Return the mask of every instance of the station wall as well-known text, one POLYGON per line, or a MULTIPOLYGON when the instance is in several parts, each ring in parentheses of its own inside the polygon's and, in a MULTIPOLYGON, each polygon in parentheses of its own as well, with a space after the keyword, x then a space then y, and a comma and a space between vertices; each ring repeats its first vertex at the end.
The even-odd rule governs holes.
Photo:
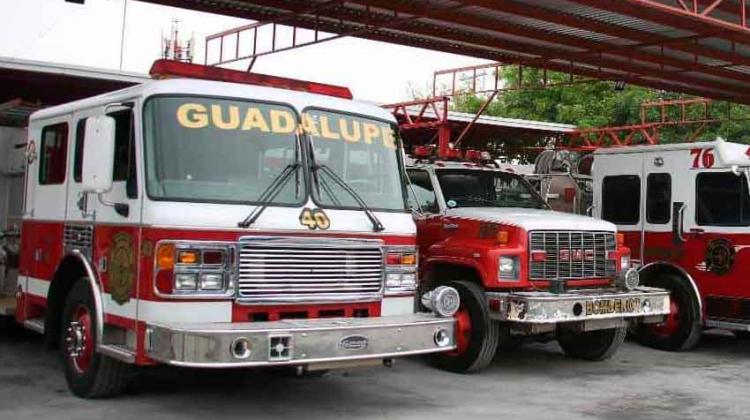
POLYGON ((0 229, 5 229, 11 227, 15 224, 20 224, 22 213, 23 189, 24 154, 24 149, 16 146, 25 144, 26 138, 26 128, 4 127, 0 126, 0 229))

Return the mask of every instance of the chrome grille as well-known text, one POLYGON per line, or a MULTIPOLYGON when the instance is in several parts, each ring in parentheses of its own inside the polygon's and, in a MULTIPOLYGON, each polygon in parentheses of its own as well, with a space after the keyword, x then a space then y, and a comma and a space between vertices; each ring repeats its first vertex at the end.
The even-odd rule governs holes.
POLYGON ((383 254, 379 243, 342 240, 319 241, 296 240, 280 241, 247 240, 241 242, 239 252, 238 291, 240 299, 264 302, 329 301, 378 299, 382 293, 383 275, 383 254))
POLYGON ((607 252, 616 250, 615 232, 562 231, 532 231, 529 235, 530 248, 529 263, 531 280, 559 279, 580 279, 613 277, 616 273, 616 260, 607 260, 607 252), (536 252, 545 252, 545 261, 533 261, 532 253, 536 252))

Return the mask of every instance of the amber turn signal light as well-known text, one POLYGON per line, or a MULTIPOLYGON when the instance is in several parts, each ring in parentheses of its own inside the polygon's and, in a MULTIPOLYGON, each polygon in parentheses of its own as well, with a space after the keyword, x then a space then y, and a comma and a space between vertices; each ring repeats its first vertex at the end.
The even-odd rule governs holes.
POLYGON ((404 265, 415 265, 416 263, 416 255, 414 254, 403 254, 401 258, 401 264, 404 265))
POLYGON ((173 268, 175 263, 175 248, 174 244, 163 244, 158 247, 157 254, 157 265, 160 270, 169 270, 173 268))
POLYGON ((199 252, 195 250, 181 250, 178 254, 177 262, 181 264, 195 264, 199 263, 199 252))
POLYGON ((497 232, 497 242, 500 244, 507 244, 509 241, 509 235, 508 231, 501 230, 497 232))

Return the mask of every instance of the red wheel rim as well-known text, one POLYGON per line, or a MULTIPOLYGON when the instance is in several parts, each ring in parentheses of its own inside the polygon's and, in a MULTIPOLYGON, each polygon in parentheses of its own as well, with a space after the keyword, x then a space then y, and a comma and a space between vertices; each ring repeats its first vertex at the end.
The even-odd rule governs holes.
POLYGON ((668 337, 672 336, 678 332, 680 328, 680 303, 672 296, 670 300, 670 312, 666 317, 664 321, 656 324, 652 324, 652 330, 655 335, 662 337, 668 337))
POLYGON ((455 356, 463 354, 470 346, 471 334, 471 318, 469 312, 466 308, 460 308, 458 312, 454 316, 456 323, 456 349, 448 353, 450 356, 455 356))
POLYGON ((89 309, 82 305, 78 305, 75 310, 72 318, 66 332, 65 349, 68 360, 74 369, 80 374, 85 372, 89 367, 94 354, 94 341, 92 332, 93 328, 92 320, 89 309))

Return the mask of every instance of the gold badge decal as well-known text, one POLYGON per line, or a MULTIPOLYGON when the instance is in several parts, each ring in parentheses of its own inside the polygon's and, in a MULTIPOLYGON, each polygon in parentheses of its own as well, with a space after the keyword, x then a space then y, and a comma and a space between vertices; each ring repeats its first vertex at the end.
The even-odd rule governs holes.
POLYGON ((121 232, 114 235, 110 250, 110 262, 109 287, 112 298, 117 304, 122 305, 129 301, 135 274, 135 255, 132 237, 129 233, 121 232))

